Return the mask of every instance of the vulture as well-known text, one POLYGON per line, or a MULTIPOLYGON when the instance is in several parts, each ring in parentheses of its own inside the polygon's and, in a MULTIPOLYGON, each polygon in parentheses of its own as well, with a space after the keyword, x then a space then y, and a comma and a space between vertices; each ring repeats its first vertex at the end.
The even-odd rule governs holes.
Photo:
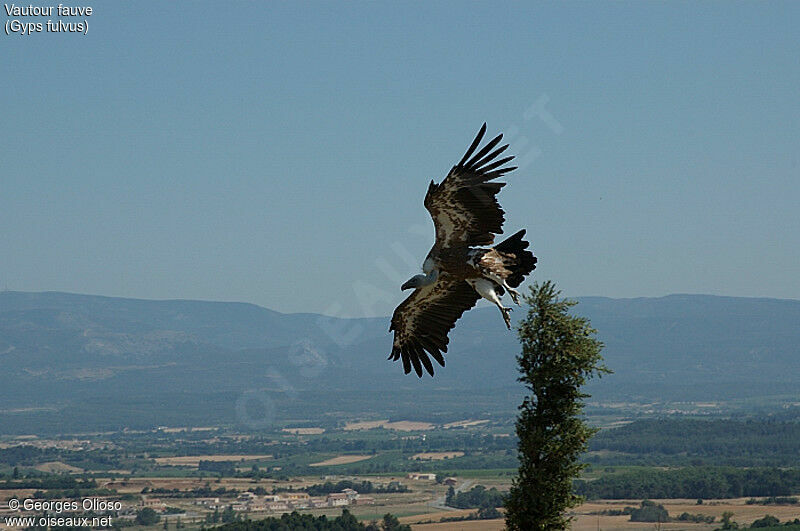
POLYGON ((514 169, 506 165, 513 157, 497 158, 507 149, 508 144, 497 147, 502 138, 502 133, 479 148, 486 131, 485 122, 463 157, 450 171, 440 184, 431 181, 423 203, 432 217, 435 229, 435 241, 422 266, 423 274, 415 275, 401 286, 402 290, 413 289, 412 293, 394 310, 389 331, 395 332, 389 360, 401 360, 406 375, 413 369, 420 378, 424 370, 434 376, 433 358, 442 368, 445 364, 443 353, 447 352, 448 334, 462 314, 473 307, 481 297, 497 306, 507 327, 511 328, 510 307, 504 307, 500 297, 507 291, 515 303, 519 304, 519 294, 515 289, 536 266, 537 260, 524 240, 525 230, 521 230, 495 246, 494 237, 502 232, 505 214, 495 197, 506 183, 493 181, 514 169))

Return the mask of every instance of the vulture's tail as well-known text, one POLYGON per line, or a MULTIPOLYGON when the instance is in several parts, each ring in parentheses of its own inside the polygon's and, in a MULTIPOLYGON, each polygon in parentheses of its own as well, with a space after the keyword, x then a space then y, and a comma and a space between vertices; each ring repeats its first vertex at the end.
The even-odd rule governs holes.
POLYGON ((522 239, 526 231, 522 229, 494 247, 494 249, 503 254, 504 267, 512 272, 506 279, 507 284, 512 287, 518 287, 529 273, 536 268, 537 259, 532 252, 527 250, 529 243, 522 239))

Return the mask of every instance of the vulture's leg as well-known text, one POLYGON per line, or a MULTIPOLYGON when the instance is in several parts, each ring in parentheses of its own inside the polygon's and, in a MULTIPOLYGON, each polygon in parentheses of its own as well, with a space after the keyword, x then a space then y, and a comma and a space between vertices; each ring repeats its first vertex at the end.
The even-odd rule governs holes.
POLYGON ((512 298, 513 302, 519 306, 520 304, 520 293, 516 290, 510 287, 506 284, 504 282, 504 288, 507 289, 512 298))
POLYGON ((497 295, 494 282, 484 278, 467 280, 479 294, 484 298, 496 305, 500 310, 506 325, 509 330, 511 329, 510 316, 511 308, 502 307, 502 302, 499 296, 497 295))
POLYGON ((507 290, 515 304, 520 305, 520 293, 516 290, 510 287, 507 283, 505 279, 494 273, 490 271, 486 271, 486 276, 507 290))

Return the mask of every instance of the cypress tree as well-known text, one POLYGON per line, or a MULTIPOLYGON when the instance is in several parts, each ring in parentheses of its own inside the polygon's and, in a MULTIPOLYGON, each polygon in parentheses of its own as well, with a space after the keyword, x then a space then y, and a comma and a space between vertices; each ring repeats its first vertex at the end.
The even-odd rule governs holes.
POLYGON ((578 463, 578 457, 587 449, 587 441, 596 431, 582 420, 583 400, 589 396, 580 391, 588 378, 610 372, 602 363, 601 351, 603 344, 594 337, 596 333, 587 319, 571 315, 570 310, 577 302, 559 298, 560 294, 551 281, 534 284, 524 298, 529 307, 527 317, 517 326, 523 352, 517 358, 521 375, 518 379, 526 385, 527 395, 520 407, 516 427, 520 465, 506 504, 506 524, 508 529, 525 531, 567 529, 570 519, 566 512, 583 500, 573 492, 573 481, 585 466, 578 463))

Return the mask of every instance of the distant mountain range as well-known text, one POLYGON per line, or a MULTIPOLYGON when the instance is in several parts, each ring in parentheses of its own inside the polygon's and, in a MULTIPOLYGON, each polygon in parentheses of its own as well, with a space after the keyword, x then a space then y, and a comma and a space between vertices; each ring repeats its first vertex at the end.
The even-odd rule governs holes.
MULTIPOLYGON (((391 344, 387 318, 343 319, 311 314, 284 314, 250 304, 176 300, 156 301, 47 292, 35 293, 0 291, 0 432, 51 431, 198 424, 245 424, 255 428, 267 424, 257 419, 334 422, 342 414, 422 416, 503 411, 512 412, 524 393, 516 378, 517 335, 506 330, 496 309, 483 307, 467 313, 453 332, 446 367, 439 369, 434 379, 403 375, 401 365, 386 360, 391 344)), ((604 358, 615 374, 592 382, 588 390, 596 400, 707 400, 800 393, 800 301, 699 295, 672 295, 658 298, 615 299, 583 296, 574 311, 589 318, 605 345, 604 358)))

